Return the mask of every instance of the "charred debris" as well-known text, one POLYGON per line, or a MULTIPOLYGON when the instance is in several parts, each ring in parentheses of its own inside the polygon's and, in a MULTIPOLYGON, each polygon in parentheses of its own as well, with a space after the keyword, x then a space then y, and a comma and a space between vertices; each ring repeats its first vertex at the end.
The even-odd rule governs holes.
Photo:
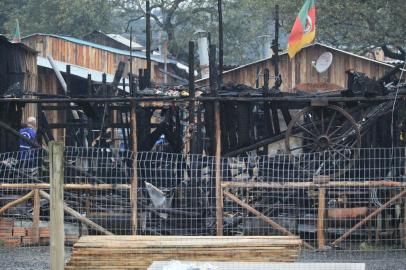
MULTIPOLYGON (((145 234, 180 234, 184 235, 213 234, 216 229, 216 179, 231 181, 238 179, 248 182, 312 182, 315 174, 340 179, 344 174, 350 179, 372 181, 387 177, 402 177, 405 172, 380 165, 379 171, 354 170, 354 165, 365 168, 365 164, 352 163, 367 152, 356 149, 405 146, 405 107, 406 83, 397 79, 402 66, 396 66, 381 78, 373 79, 355 71, 348 71, 348 86, 346 90, 320 93, 299 92, 291 93, 279 91, 284 78, 276 73, 273 81, 267 69, 264 73, 264 84, 262 88, 253 88, 242 85, 223 84, 220 75, 223 67, 216 65, 216 47, 210 46, 210 85, 206 87, 196 86, 194 75, 194 42, 189 45, 189 76, 187 85, 162 87, 150 81, 150 63, 147 69, 129 75, 129 83, 123 82, 123 62, 119 65, 112 83, 94 83, 90 79, 81 81, 82 86, 76 88, 71 85, 76 79, 67 72, 59 81, 66 84, 66 92, 61 95, 39 94, 35 91, 28 92, 12 82, 2 89, 0 101, 1 111, 0 129, 8 134, 9 142, 21 139, 16 122, 20 123, 24 106, 36 104, 38 123, 38 135, 35 142, 27 141, 33 148, 41 148, 54 138, 54 130, 65 130, 65 144, 69 150, 66 154, 66 184, 130 184, 133 175, 132 162, 136 156, 139 194, 138 201, 139 231, 145 234), (11 121, 3 118, 11 108, 18 111, 20 117, 11 121), (291 161, 300 156, 304 161, 301 165, 291 161), (81 161, 86 160, 98 162, 92 167, 81 161), (219 160, 221 164, 220 176, 215 167, 219 160), (48 118, 58 119, 52 123, 48 118)), ((70 191, 65 194, 66 202, 91 219, 112 231, 130 233, 130 205, 128 189, 113 189, 106 191, 70 191), (105 219, 110 215, 116 218, 105 219)), ((251 205, 272 217, 281 217, 287 228, 298 228, 298 215, 314 215, 315 203, 308 191, 279 191, 279 196, 263 196, 265 190, 255 189, 251 196, 247 196, 251 205)), ((43 158, 30 171, 23 170, 25 165, 17 160, 3 160, 0 164, 0 180, 12 183, 16 176, 38 183, 44 183, 48 173, 46 169, 47 159, 43 158)), ((243 220, 247 215, 241 208, 231 207, 231 202, 226 201, 224 208, 225 218, 222 224, 224 234, 259 233, 250 229, 259 227, 243 220)), ((20 212, 17 210, 9 215, 28 217, 30 212, 20 212)), ((381 162, 393 162, 385 156, 378 155, 375 160, 381 162)), ((46 204, 40 207, 45 217, 48 208, 46 204)), ((405 155, 401 150, 392 155, 405 155)), ((276 40, 274 48, 279 51, 276 40)), ((365 198, 368 192, 361 192, 365 198)), ((151 48, 147 42, 147 52, 151 48)), ((278 65, 277 56, 274 65, 278 65)))

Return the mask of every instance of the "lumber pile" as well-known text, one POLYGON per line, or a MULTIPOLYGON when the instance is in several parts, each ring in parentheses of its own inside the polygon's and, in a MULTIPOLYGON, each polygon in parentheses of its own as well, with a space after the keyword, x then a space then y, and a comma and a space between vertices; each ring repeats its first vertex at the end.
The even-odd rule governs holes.
POLYGON ((246 237, 229 236, 231 237, 193 236, 84 236, 74 245, 71 257, 65 269, 147 269, 154 261, 177 260, 200 261, 228 261, 251 262, 292 262, 297 259, 302 242, 299 238, 288 236, 252 236, 246 237))

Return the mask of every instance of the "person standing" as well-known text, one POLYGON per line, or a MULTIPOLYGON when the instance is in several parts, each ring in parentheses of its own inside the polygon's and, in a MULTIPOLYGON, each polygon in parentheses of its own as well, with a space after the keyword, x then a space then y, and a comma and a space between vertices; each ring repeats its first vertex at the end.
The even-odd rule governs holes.
MULTIPOLYGON (((34 141, 36 137, 36 118, 31 116, 27 118, 26 122, 20 130, 19 133, 26 138, 31 141, 34 141)), ((23 160, 30 159, 32 156, 30 152, 31 152, 32 146, 24 140, 20 138, 19 143, 20 159, 23 160)))

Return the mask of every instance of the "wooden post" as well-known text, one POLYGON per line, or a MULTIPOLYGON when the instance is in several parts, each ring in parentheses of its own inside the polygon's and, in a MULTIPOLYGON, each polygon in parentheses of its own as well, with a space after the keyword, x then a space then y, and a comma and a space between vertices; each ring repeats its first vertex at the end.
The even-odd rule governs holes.
MULTIPOLYGON (((274 73, 275 77, 278 77, 280 75, 279 72, 279 25, 279 5, 276 5, 275 8, 275 37, 273 41, 272 47, 273 51, 273 57, 272 62, 274 66, 274 73)), ((279 86, 277 85, 275 85, 278 90, 279 86)))
POLYGON ((146 53, 147 63, 146 86, 147 88, 150 87, 151 77, 151 18, 150 20, 151 14, 150 1, 148 0, 146 2, 146 12, 145 16, 146 20, 146 53))
POLYGON ((107 91, 107 77, 106 73, 103 73, 102 76, 102 84, 103 94, 106 98, 108 96, 107 91))
POLYGON ((64 197, 63 199, 64 191, 63 187, 64 183, 64 160, 63 154, 64 148, 63 143, 54 141, 49 143, 50 177, 50 244, 51 266, 51 270, 63 270, 64 268, 64 197))
POLYGON ((219 60, 218 79, 218 84, 220 88, 221 88, 223 81, 222 82, 223 70, 223 24, 223 19, 222 0, 218 0, 218 24, 219 44, 219 60))
POLYGON ((325 208, 325 201, 326 189, 324 188, 319 188, 318 206, 318 210, 317 229, 318 249, 321 249, 325 247, 325 239, 324 230, 325 224, 324 226, 325 208))
MULTIPOLYGON (((195 101, 191 100, 190 99, 189 106, 189 116, 190 148, 190 153, 192 154, 196 154, 197 152, 196 142, 197 142, 196 138, 195 119, 195 101)), ((192 100, 195 96, 195 90, 194 63, 194 42, 190 40, 189 45, 189 57, 188 61, 189 73, 189 96, 192 100)))
POLYGON ((137 163, 137 126, 136 109, 136 105, 133 100, 131 103, 131 130, 133 158, 133 162, 132 167, 133 173, 131 181, 130 199, 131 203, 131 222, 132 234, 135 235, 137 234, 137 227, 138 223, 137 216, 138 211, 137 208, 137 194, 138 186, 137 163))
POLYGON ((269 85, 270 73, 268 68, 265 68, 264 71, 264 88, 265 90, 269 90, 269 85))
POLYGON ((39 242, 39 233, 40 213, 40 197, 39 190, 37 189, 34 190, 33 205, 33 214, 32 233, 32 244, 38 244, 39 242))
MULTIPOLYGON (((220 111, 220 106, 219 101, 214 101, 214 127, 215 131, 213 140, 210 142, 214 142, 215 164, 215 183, 216 205, 216 231, 218 236, 223 235, 223 202, 221 180, 221 144, 220 111)), ((214 45, 209 45, 209 51, 210 87, 211 95, 216 97, 218 88, 217 79, 218 74, 215 63, 216 49, 214 45)))
POLYGON ((87 94, 90 98, 92 95, 92 79, 91 74, 88 74, 87 79, 87 94))
POLYGON ((223 198, 221 180, 221 139, 220 116, 220 108, 219 101, 215 101, 215 138, 216 142, 215 147, 215 172, 216 194, 216 226, 217 236, 223 236, 223 198))
POLYGON ((66 78, 67 94, 69 96, 71 96, 71 67, 70 65, 66 65, 66 78))

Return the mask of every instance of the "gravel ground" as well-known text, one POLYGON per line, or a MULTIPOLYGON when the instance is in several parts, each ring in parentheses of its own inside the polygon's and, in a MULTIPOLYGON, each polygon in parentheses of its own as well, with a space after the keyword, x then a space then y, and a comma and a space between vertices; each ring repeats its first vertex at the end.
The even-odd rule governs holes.
MULTIPOLYGON (((299 261, 302 262, 328 262, 347 263, 351 262, 366 263, 366 270, 402 270, 406 269, 406 251, 394 251, 362 252, 344 251, 340 252, 334 251, 328 252, 302 252, 299 261)), ((42 247, 8 248, 0 248, 0 270, 47 270, 50 268, 49 263, 49 247, 44 246, 42 247)), ((65 252, 66 256, 66 261, 69 256, 70 250, 68 247, 65 252)))
MULTIPOLYGON (((0 247, 0 270, 46 270, 50 269, 50 251, 49 246, 40 246, 38 247, 9 248, 0 247)), ((65 261, 70 255, 70 248, 65 248, 65 261)))

